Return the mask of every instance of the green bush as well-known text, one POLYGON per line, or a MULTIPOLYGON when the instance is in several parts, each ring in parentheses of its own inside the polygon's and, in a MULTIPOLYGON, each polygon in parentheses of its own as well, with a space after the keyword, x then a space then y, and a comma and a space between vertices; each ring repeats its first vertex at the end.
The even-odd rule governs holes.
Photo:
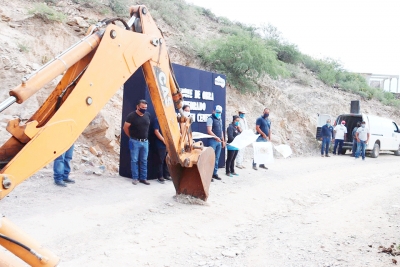
MULTIPOLYGON (((101 0, 73 0, 74 3, 82 5, 89 8, 99 8, 103 5, 102 4, 101 0)), ((125 12, 126 13, 128 13, 126 9, 125 12)))
POLYGON ((205 44, 200 56, 204 64, 216 71, 224 73, 231 84, 243 92, 257 90, 256 82, 267 74, 274 78, 281 76, 288 76, 288 72, 284 66, 280 62, 276 60, 276 54, 265 46, 264 42, 259 38, 252 37, 248 35, 230 36, 211 41, 205 44))
POLYGON ((267 46, 274 50, 276 52, 278 60, 291 64, 296 64, 300 62, 302 58, 302 55, 299 50, 297 46, 286 41, 285 41, 276 27, 270 24, 266 25, 260 26, 259 32, 261 32, 261 35, 265 41, 267 46))
MULTIPOLYGON (((186 33, 196 29, 197 25, 199 25, 199 20, 204 18, 199 18, 198 14, 202 12, 203 8, 196 7, 188 4, 183 0, 162 0, 164 1, 156 0, 147 0, 146 4, 150 11, 152 15, 156 13, 155 19, 161 18, 165 22, 169 25, 177 29, 182 33, 186 33)), ((212 13, 210 11, 210 17, 212 13)))
POLYGON ((55 21, 59 22, 63 22, 65 21, 67 17, 66 15, 62 13, 57 11, 45 3, 36 3, 32 9, 27 12, 30 14, 32 14, 41 18, 45 20, 55 21))
MULTIPOLYGON (((121 16, 125 16, 125 17, 129 16, 129 6, 132 5, 131 1, 127 0, 109 0, 109 6, 117 15, 121 16)), ((85 0, 79 0, 82 1, 87 1, 85 0)))
POLYGON ((18 48, 20 52, 28 52, 29 50, 29 46, 25 43, 18 43, 18 48))
POLYGON ((53 4, 53 5, 57 3, 59 1, 55 0, 45 0, 44 2, 49 4, 53 4))
POLYGON ((317 61, 315 60, 311 57, 307 55, 302 55, 301 60, 301 61, 306 68, 315 73, 317 73, 319 71, 319 67, 317 61))
POLYGON ((220 24, 227 25, 231 25, 233 24, 232 21, 231 22, 228 18, 224 17, 218 17, 218 21, 216 21, 220 24))
POLYGON ((213 13, 212 12, 210 9, 207 9, 202 7, 199 11, 200 15, 202 15, 209 19, 213 21, 218 21, 218 17, 213 13))
POLYGON ((301 59, 301 54, 296 45, 288 43, 283 43, 276 47, 277 55, 278 59, 286 63, 295 64, 299 63, 301 59))

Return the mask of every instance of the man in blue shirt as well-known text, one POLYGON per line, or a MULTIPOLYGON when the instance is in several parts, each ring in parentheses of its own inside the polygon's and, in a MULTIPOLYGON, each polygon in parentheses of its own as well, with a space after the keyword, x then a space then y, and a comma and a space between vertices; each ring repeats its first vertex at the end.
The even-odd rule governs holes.
MULTIPOLYGON (((271 129, 270 131, 271 125, 271 121, 268 119, 270 111, 268 108, 265 108, 262 116, 258 117, 256 121, 256 130, 260 135, 256 141, 257 142, 266 142, 270 141, 271 137, 271 129)), ((253 161, 253 168, 254 170, 258 170, 257 165, 258 164, 253 161)), ((268 169, 264 164, 260 164, 259 167, 264 169, 268 169)))
POLYGON ((331 125, 331 121, 329 118, 326 122, 326 123, 321 129, 321 138, 322 142, 321 147, 321 157, 324 157, 324 150, 325 152, 325 157, 330 157, 328 153, 330 144, 333 139, 333 128, 331 125))

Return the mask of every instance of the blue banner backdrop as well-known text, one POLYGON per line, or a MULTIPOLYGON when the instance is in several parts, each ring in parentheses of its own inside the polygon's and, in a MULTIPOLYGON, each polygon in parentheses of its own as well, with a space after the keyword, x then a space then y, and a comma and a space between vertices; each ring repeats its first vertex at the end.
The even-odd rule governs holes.
MULTIPOLYGON (((191 108, 191 115, 193 119, 192 130, 196 132, 207 133, 206 124, 207 118, 211 115, 215 105, 221 105, 223 108, 222 119, 224 132, 226 131, 225 124, 226 90, 225 75, 200 70, 183 66, 173 63, 173 67, 177 81, 182 91, 184 100, 184 104, 188 104, 191 108)), ((137 102, 141 99, 148 101, 148 111, 151 115, 152 122, 149 131, 149 141, 150 145, 149 149, 148 166, 148 179, 156 179, 156 171, 152 163, 159 161, 156 152, 153 124, 155 117, 154 109, 144 77, 141 67, 127 81, 124 86, 122 114, 122 127, 129 113, 136 110, 137 102)), ((119 175, 131 178, 130 152, 129 149, 129 137, 125 135, 121 127, 121 139, 119 175)), ((225 149, 222 149, 219 163, 219 168, 223 168, 225 164, 225 149)), ((208 146, 208 139, 202 139, 205 146, 208 146)))

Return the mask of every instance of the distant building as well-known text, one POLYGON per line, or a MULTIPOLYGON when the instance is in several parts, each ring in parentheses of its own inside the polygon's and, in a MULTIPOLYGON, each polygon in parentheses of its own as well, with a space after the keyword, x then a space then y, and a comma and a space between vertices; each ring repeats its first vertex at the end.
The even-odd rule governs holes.
POLYGON ((388 81, 388 87, 387 87, 389 92, 394 92, 399 93, 399 87, 400 89, 399 82, 399 75, 376 74, 370 73, 358 73, 361 75, 365 78, 367 82, 371 87, 378 88, 385 90, 385 81, 388 81))

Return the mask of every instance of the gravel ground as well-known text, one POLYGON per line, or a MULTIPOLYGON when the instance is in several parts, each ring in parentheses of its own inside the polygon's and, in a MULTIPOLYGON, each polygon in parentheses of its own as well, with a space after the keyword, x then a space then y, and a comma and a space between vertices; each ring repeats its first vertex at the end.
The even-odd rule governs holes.
POLYGON ((237 171, 240 176, 231 178, 224 175, 223 169, 218 170, 222 179, 211 184, 209 200, 204 205, 183 203, 174 198, 175 191, 172 182, 163 185, 151 180, 151 186, 140 184, 134 187, 127 178, 87 175, 75 172, 76 184, 63 188, 53 186, 51 169, 44 169, 18 187, 0 203, 0 212, 61 258, 60 266, 277 266, 390 266, 395 257, 379 252, 379 245, 386 247, 399 242, 400 186, 399 158, 385 153, 376 159, 356 160, 347 155, 328 158, 314 157, 279 159, 269 166, 269 170, 252 170, 250 161, 246 162, 247 168, 237 171))

